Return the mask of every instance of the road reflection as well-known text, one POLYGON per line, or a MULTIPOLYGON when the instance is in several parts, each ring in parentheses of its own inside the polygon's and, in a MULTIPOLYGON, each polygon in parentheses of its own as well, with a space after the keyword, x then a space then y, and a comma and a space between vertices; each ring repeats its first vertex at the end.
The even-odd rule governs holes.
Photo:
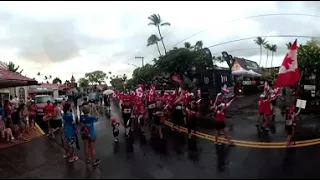
POLYGON ((216 144, 215 147, 216 147, 217 161, 218 167, 217 165, 218 171, 224 171, 226 166, 229 163, 226 163, 226 160, 228 156, 230 153, 231 147, 230 145, 222 144, 216 144))

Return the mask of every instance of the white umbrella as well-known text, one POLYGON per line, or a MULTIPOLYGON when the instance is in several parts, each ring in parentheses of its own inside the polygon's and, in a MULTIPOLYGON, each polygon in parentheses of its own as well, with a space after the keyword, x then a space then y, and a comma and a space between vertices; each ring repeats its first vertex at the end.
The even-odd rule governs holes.
POLYGON ((249 72, 249 74, 253 75, 251 76, 261 77, 261 74, 258 73, 252 70, 247 71, 249 72))
POLYGON ((115 92, 113 90, 109 89, 108 89, 104 91, 103 94, 108 95, 113 94, 115 92))
POLYGON ((232 75, 239 75, 237 76, 246 75, 250 75, 250 74, 247 70, 241 69, 240 70, 234 71, 232 71, 232 75))

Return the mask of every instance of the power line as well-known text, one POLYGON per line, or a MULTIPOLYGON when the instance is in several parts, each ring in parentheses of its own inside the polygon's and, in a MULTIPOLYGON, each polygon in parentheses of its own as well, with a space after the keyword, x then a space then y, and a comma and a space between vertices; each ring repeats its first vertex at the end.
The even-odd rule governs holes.
POLYGON ((260 36, 248 37, 234 40, 220 43, 213 45, 212 45, 206 48, 210 48, 218 46, 232 43, 241 41, 245 40, 254 39, 258 37, 267 38, 282 37, 288 37, 303 38, 320 38, 320 37, 309 36, 299 35, 273 35, 269 36, 260 36))
MULTIPOLYGON (((221 24, 226 24, 241 20, 248 19, 250 19, 262 17, 275 16, 302 16, 313 17, 320 18, 320 15, 300 14, 302 13, 278 13, 274 14, 268 14, 256 15, 244 17, 236 19, 226 22, 225 22, 221 24)), ((205 29, 193 34, 182 40, 178 42, 173 46, 170 48, 172 48, 183 42, 188 39, 199 34, 208 30, 209 29, 205 29)))
MULTIPOLYGON (((237 49, 229 50, 225 51, 229 53, 230 52, 244 51, 251 50, 260 50, 260 48, 244 48, 242 49, 237 49)), ((288 49, 285 47, 277 47, 277 49, 288 49)), ((216 52, 212 53, 212 55, 217 54, 221 54, 221 52, 216 52)))

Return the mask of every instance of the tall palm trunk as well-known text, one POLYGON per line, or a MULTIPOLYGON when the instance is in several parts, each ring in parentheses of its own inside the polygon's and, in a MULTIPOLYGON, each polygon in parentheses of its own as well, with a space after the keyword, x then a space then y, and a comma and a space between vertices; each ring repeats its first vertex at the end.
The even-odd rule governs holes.
POLYGON ((163 38, 160 30, 160 26, 157 26, 159 35, 164 49, 165 53, 166 56, 167 53, 166 48, 164 44, 163 38))
POLYGON ((262 45, 260 45, 260 56, 259 67, 261 65, 262 57, 262 45))
POLYGON ((271 71, 273 66, 273 63, 274 51, 271 51, 272 55, 271 63, 270 74, 273 72, 271 71))
POLYGON ((162 56, 161 52, 160 51, 158 42, 156 42, 157 49, 159 53, 160 56, 162 56))
POLYGON ((268 55, 269 51, 267 50, 266 62, 265 67, 267 68, 268 59, 268 55))

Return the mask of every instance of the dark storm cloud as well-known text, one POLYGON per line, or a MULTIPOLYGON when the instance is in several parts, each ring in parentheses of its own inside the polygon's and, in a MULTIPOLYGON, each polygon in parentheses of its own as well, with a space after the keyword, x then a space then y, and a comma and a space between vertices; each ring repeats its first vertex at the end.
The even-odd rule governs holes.
POLYGON ((16 16, 5 12, 0 13, 0 24, 8 36, 0 38, 0 46, 13 47, 17 48, 19 56, 37 62, 41 61, 58 62, 70 59, 78 55, 79 50, 85 49, 91 47, 111 44, 115 42, 111 39, 94 38, 83 34, 77 28, 75 19, 62 19, 52 20, 48 19, 44 20, 38 20, 16 16))

